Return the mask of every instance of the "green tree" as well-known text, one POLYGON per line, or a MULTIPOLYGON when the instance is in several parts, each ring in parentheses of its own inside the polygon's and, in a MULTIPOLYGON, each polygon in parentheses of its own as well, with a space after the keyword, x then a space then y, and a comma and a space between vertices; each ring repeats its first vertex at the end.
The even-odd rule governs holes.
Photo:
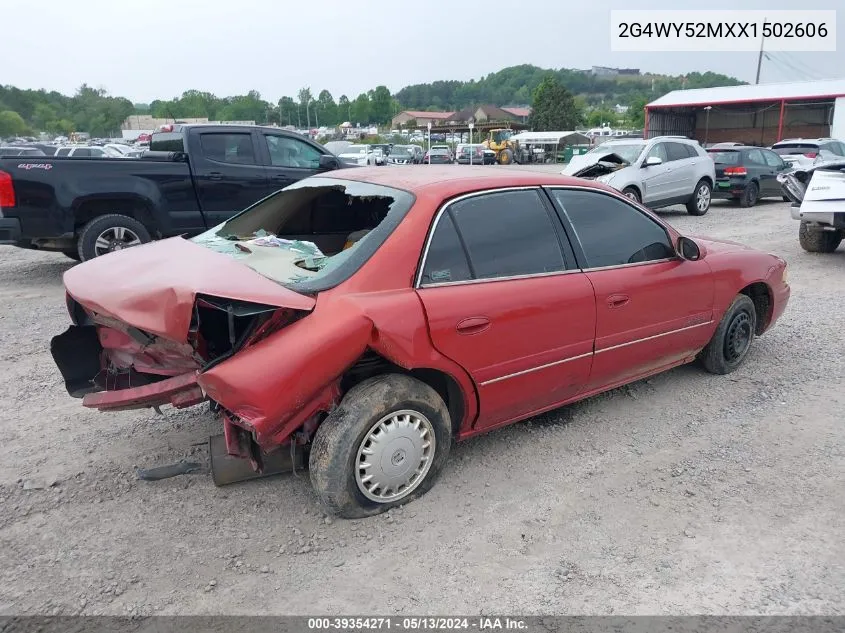
POLYGON ((370 123, 371 119, 370 110, 370 99, 366 93, 362 93, 351 103, 352 123, 366 124, 370 123))
POLYGON ((254 90, 250 90, 247 95, 242 95, 228 98, 225 105, 221 110, 217 112, 217 119, 225 121, 254 121, 258 123, 263 123, 267 120, 268 112, 271 107, 266 101, 262 100, 259 92, 254 90))
POLYGON ((35 106, 34 113, 31 120, 33 127, 39 130, 47 130, 50 123, 56 120, 56 112, 48 103, 40 103, 35 106))
POLYGON ((310 87, 303 87, 298 91, 299 117, 300 122, 298 125, 302 124, 309 125, 310 123, 308 120, 310 113, 310 103, 313 98, 310 87))
POLYGON ((279 106, 281 117, 280 125, 284 126, 289 125, 297 125, 297 104, 291 97, 285 96, 280 99, 279 106))
POLYGON ((352 117, 351 116, 351 105, 350 101, 345 93, 339 98, 338 103, 338 117, 340 122, 350 121, 352 117))
POLYGON ((642 128, 644 124, 645 105, 649 102, 648 98, 640 95, 632 98, 628 103, 629 109, 625 117, 628 125, 637 128, 642 128))
POLYGON ((605 107, 592 109, 587 115, 587 124, 591 127, 597 127, 608 126, 613 127, 617 122, 620 117, 613 109, 609 109, 605 107))
POLYGON ((393 100, 389 90, 386 86, 380 85, 368 93, 369 101, 369 121, 377 123, 386 123, 391 120, 393 114, 393 100))
POLYGON ((61 134, 65 136, 68 136, 75 131, 74 125, 72 121, 65 119, 61 119, 50 123, 48 131, 57 134, 61 134))
POLYGON ((25 121, 17 112, 10 110, 0 111, 0 137, 23 135, 28 131, 28 127, 25 121))
POLYGON ((543 131, 554 130, 558 131, 573 130, 583 123, 583 112, 578 109, 571 93, 552 76, 548 76, 538 85, 533 94, 532 109, 529 122, 534 130, 543 131))
POLYGON ((341 122, 338 119, 338 107, 331 94, 328 90, 322 90, 319 94, 317 101, 317 105, 319 109, 319 120, 322 125, 330 126, 334 126, 341 122))

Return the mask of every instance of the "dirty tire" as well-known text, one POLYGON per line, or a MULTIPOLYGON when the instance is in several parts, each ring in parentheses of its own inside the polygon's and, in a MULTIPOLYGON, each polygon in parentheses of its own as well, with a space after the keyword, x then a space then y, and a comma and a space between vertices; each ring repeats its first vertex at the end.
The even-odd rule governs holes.
POLYGON ((740 199, 740 205, 746 208, 754 206, 757 202, 759 198, 759 188, 756 182, 750 182, 746 187, 740 199))
POLYGON ((68 251, 62 251, 63 254, 67 257, 73 260, 78 262, 81 261, 80 256, 78 250, 70 250, 68 251))
POLYGON ((636 188, 632 187, 627 187, 622 190, 623 195, 632 200, 638 203, 641 203, 641 198, 639 193, 636 188))
POLYGON ((147 243, 151 241, 151 237, 145 226, 140 222, 128 216, 120 214, 107 214, 93 219, 80 230, 78 242, 78 251, 81 262, 97 257, 95 245, 98 238, 103 232, 120 228, 127 229, 132 232, 139 238, 141 243, 147 243))
POLYGON ((811 230, 807 222, 801 222, 799 228, 799 241, 800 245, 805 251, 815 253, 831 253, 835 251, 841 242, 844 234, 841 230, 835 231, 811 230))
POLYGON ((700 354, 700 359, 704 367, 708 372, 721 375, 730 373, 739 367, 745 359, 754 339, 757 323, 756 311, 753 301, 746 295, 739 293, 725 313, 709 343, 700 354))
POLYGON ((511 165, 514 161, 514 155, 512 149, 503 149, 499 154, 499 163, 502 165, 511 165))
POLYGON ((348 391, 338 407, 322 423, 316 433, 310 453, 309 468, 312 486, 327 510, 343 518, 361 518, 378 514, 422 496, 434 485, 447 459, 451 442, 451 424, 448 409, 439 394, 426 384, 409 376, 398 374, 385 374, 365 380, 348 391), (425 416, 434 429, 435 447, 430 467, 419 482, 408 495, 386 503, 372 500, 363 494, 356 479, 358 451, 376 423, 389 413, 405 410, 415 411, 425 416))
POLYGON ((706 180, 702 179, 697 183, 692 196, 686 204, 686 209, 689 215, 700 216, 706 214, 709 209, 712 198, 712 187, 706 180))

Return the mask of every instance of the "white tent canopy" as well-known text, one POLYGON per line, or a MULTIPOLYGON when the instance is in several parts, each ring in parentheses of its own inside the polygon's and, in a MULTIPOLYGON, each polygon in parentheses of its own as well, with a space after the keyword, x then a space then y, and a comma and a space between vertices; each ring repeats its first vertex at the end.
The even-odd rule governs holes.
POLYGON ((551 131, 535 132, 527 131, 514 134, 512 139, 522 144, 551 145, 570 144, 590 144, 590 138, 580 132, 572 131, 551 131))

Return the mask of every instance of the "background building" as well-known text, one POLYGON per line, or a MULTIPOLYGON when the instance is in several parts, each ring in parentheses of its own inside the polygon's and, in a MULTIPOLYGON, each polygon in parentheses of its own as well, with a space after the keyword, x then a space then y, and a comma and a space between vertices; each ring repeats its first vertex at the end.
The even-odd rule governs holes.
POLYGON ((392 118, 392 128, 398 128, 406 124, 410 121, 415 121, 418 126, 425 128, 430 121, 433 125, 444 121, 450 118, 453 113, 446 112, 410 111, 402 111, 392 118))
POLYGON ((646 105, 644 134, 648 138, 661 135, 682 135, 708 143, 734 141, 750 144, 770 145, 784 138, 809 138, 828 137, 845 138, 845 79, 801 82, 735 86, 674 91, 646 105))

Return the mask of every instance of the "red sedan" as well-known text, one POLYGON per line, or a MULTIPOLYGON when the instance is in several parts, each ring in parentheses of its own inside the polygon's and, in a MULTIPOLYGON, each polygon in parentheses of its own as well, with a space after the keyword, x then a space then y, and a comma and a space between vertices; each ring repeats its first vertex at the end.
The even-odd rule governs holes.
POLYGON ((84 396, 83 405, 103 410, 194 405, 209 399, 222 424, 227 455, 241 458, 259 472, 279 453, 307 457, 312 484, 329 510, 348 518, 375 514, 419 496, 432 487, 447 458, 452 443, 698 359, 707 371, 725 375, 741 365, 754 338, 768 330, 783 312, 790 294, 784 260, 735 243, 683 236, 646 209, 606 186, 573 178, 518 170, 423 167, 399 170, 351 169, 306 179, 259 202, 232 219, 193 239, 171 238, 92 260, 66 272, 67 303, 74 325, 53 340, 52 351, 72 396, 84 396))

